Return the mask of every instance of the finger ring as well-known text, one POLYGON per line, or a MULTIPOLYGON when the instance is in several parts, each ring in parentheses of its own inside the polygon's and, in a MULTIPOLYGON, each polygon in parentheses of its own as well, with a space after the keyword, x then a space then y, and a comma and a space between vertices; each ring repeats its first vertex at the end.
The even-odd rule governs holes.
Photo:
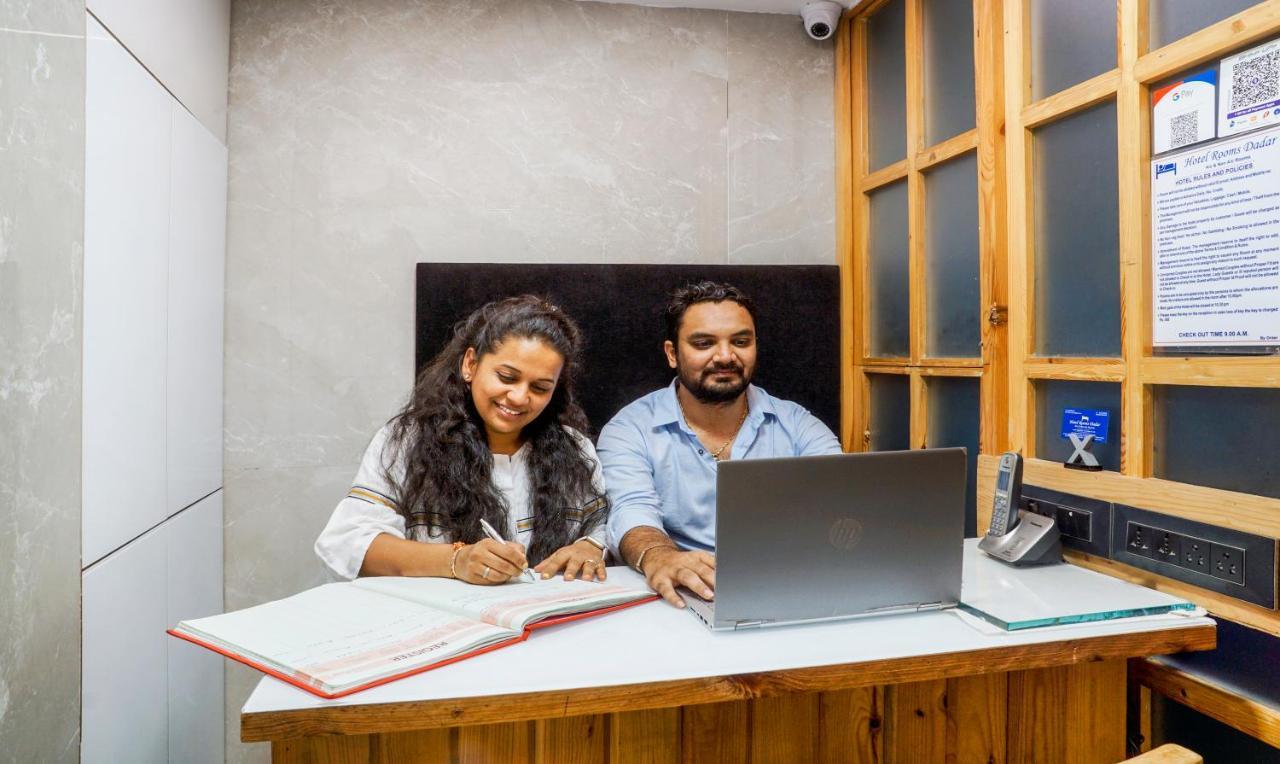
POLYGON ((482 578, 483 578, 487 580, 488 574, 490 569, 489 566, 485 566, 482 572, 482 578))

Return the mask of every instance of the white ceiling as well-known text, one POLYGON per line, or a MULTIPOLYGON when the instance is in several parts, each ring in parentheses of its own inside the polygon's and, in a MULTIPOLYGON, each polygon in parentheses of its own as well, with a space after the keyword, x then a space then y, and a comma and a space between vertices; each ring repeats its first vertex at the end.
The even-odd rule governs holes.
MULTIPOLYGON (((642 0, 638 2, 631 0, 589 0, 594 1, 660 7, 696 8, 731 11, 740 11, 785 14, 798 14, 803 6, 812 0, 642 0)), ((846 8, 850 8, 855 0, 835 0, 846 8)))

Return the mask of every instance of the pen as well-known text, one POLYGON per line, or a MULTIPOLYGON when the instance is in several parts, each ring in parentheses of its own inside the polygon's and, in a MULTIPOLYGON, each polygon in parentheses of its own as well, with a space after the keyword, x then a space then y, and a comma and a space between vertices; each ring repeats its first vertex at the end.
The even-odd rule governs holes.
MULTIPOLYGON (((489 523, 485 519, 480 518, 479 522, 488 537, 498 542, 505 543, 505 541, 489 523)), ((528 581, 532 583, 537 581, 532 572, 527 566, 522 573, 522 577, 526 577, 528 581)))

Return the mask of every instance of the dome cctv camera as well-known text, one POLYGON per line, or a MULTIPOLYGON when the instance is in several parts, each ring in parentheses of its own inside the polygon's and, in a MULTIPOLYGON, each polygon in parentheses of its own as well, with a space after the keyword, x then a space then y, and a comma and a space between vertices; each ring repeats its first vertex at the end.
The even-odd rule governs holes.
POLYGON ((801 10, 802 21, 806 32, 812 39, 821 41, 831 38, 839 22, 840 16, 843 9, 839 2, 819 1, 806 3, 801 10))

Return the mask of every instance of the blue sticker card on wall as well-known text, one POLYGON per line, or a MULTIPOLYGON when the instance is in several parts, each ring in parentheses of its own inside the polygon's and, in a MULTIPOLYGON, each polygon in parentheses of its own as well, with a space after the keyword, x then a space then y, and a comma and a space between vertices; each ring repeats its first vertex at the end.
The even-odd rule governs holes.
POLYGON ((1096 443, 1106 443, 1109 427, 1109 411, 1105 410, 1066 408, 1063 413, 1061 438, 1066 439, 1071 435, 1083 436, 1092 434, 1096 443))

